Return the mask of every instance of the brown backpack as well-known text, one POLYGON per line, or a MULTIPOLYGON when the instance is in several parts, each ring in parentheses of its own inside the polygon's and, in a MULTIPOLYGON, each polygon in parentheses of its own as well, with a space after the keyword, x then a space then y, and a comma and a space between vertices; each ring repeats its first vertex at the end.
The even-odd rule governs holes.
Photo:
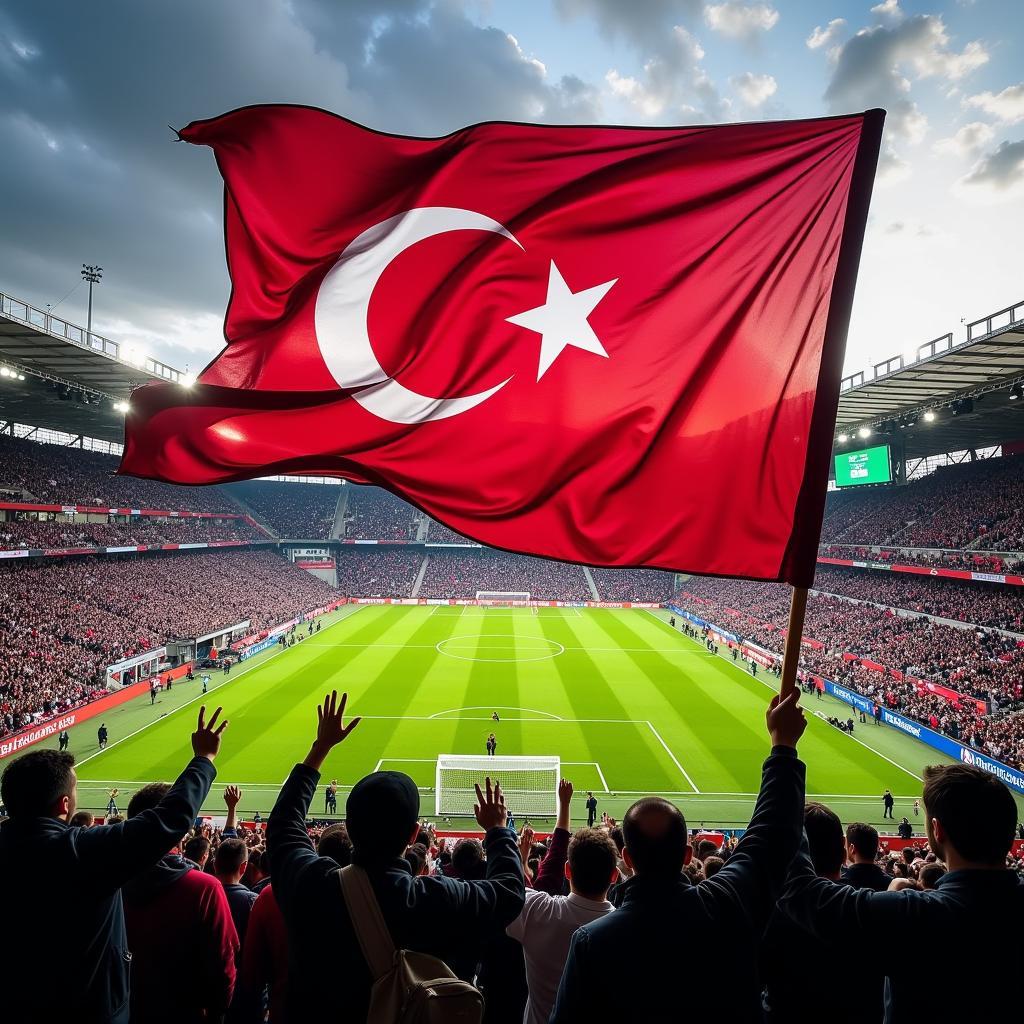
POLYGON ((339 879, 345 903, 364 958, 374 979, 370 994, 367 1024, 480 1024, 483 1016, 484 1000, 477 988, 456 977, 444 963, 436 958, 419 952, 396 949, 365 871, 356 865, 348 865, 340 870, 339 879))

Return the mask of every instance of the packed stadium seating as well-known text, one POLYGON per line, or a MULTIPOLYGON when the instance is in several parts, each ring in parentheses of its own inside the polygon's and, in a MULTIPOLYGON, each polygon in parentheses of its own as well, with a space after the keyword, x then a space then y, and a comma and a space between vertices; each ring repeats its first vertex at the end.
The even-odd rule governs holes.
POLYGON ((952 569, 992 573, 1019 573, 1024 566, 1024 559, 1013 555, 988 553, 980 550, 962 550, 924 549, 855 545, 832 544, 821 546, 818 556, 839 559, 952 569))
POLYGON ((325 539, 330 537, 340 490, 337 484, 316 484, 270 481, 249 481, 228 485, 228 492, 239 499, 279 536, 300 539, 325 539))
POLYGON ((348 596, 406 598, 411 596, 414 582, 424 556, 421 548, 393 548, 343 549, 336 560, 337 582, 338 591, 348 596))
POLYGON ((494 551, 480 552, 459 552, 450 550, 431 551, 419 596, 427 598, 455 597, 474 598, 478 591, 529 592, 534 599, 581 601, 592 600, 592 594, 581 568, 551 561, 494 551))
POLYGON ((222 542, 229 541, 247 542, 266 541, 269 536, 240 517, 220 520, 204 518, 164 519, 134 516, 128 523, 100 523, 48 521, 30 519, 0 521, 0 549, 28 548, 33 549, 85 547, 101 547, 222 542))
POLYGON ((611 569, 595 568, 590 570, 601 600, 612 602, 664 602, 673 592, 673 574, 656 570, 642 569, 611 569))
POLYGON ((351 486, 348 490, 344 536, 349 538, 403 541, 416 539, 416 519, 420 514, 409 505, 382 488, 363 486, 351 486))
POLYGON ((977 548, 1000 551, 1024 551, 1024 524, 1020 515, 1024 502, 1024 456, 1011 456, 946 466, 904 487, 886 487, 830 492, 821 543, 874 544, 929 548, 977 548))
POLYGON ((195 636, 248 619, 254 632, 337 598, 337 591, 269 550, 244 548, 205 553, 173 553, 116 559, 84 557, 28 566, 0 562, 0 707, 3 733, 14 731, 36 715, 61 711, 82 702, 103 682, 105 666, 177 637, 195 636))
POLYGON ((45 444, 0 434, 0 488, 12 495, 8 501, 35 501, 45 504, 80 504, 115 507, 166 509, 170 510, 239 512, 239 508, 222 489, 173 486, 154 481, 115 475, 119 461, 117 457, 73 447, 45 444))

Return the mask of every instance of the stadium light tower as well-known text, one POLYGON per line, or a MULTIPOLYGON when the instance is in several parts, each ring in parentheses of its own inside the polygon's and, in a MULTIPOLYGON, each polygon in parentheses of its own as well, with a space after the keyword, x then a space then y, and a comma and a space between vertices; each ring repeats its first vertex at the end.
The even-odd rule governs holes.
POLYGON ((91 334, 93 286, 101 281, 103 267, 82 264, 81 274, 83 279, 88 282, 89 286, 87 323, 87 333, 91 334))

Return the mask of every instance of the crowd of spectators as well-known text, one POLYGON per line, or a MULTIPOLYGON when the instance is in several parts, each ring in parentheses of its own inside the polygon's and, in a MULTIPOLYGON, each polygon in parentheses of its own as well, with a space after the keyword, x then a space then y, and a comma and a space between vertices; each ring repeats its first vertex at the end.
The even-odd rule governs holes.
POLYGON ((266 524, 280 537, 299 539, 326 539, 331 536, 337 503, 342 491, 340 485, 258 480, 227 485, 228 492, 236 497, 255 513, 257 519, 266 524))
POLYGON ((386 490, 378 487, 353 485, 348 487, 344 534, 346 538, 400 541, 415 540, 419 513, 411 506, 386 490))
POLYGON ((218 519, 210 518, 166 518, 137 516, 127 520, 113 520, 104 523, 77 521, 70 517, 54 513, 51 519, 20 518, 0 521, 0 549, 29 549, 138 546, 143 545, 265 541, 269 536, 253 526, 243 517, 218 519))
POLYGON ((818 566, 815 577, 815 589, 887 606, 976 625, 989 629, 1000 629, 1024 634, 1024 595, 1019 587, 962 581, 953 579, 818 566))
POLYGON ((421 548, 393 548, 342 549, 336 559, 337 589, 346 596, 407 598, 411 595, 416 576, 424 556, 421 548))
POLYGON ((337 598, 337 590, 269 550, 242 548, 206 553, 174 553, 112 558, 66 559, 25 567, 0 561, 0 735, 16 731, 38 718, 62 712, 89 700, 105 683, 105 667, 174 639, 198 636, 249 619, 253 633, 337 598))
POLYGON ((446 526, 434 520, 429 520, 428 532, 426 538, 427 543, 462 544, 469 544, 474 543, 464 536, 457 533, 446 526))
POLYGON ((664 602, 671 594, 674 587, 674 574, 653 569, 622 569, 592 568, 590 572, 602 601, 615 602, 664 602))
POLYGON ((977 550, 914 549, 893 547, 833 544, 821 546, 819 556, 868 562, 943 568, 995 574, 1019 573, 1024 567, 1024 559, 1013 555, 993 554, 977 550))
POLYGON ((478 591, 529 593, 534 600, 588 601, 593 597, 582 568, 548 560, 490 550, 479 551, 432 550, 418 596, 426 598, 475 598, 478 591))
MULTIPOLYGON (((443 1018, 490 1024, 562 1024, 586 1020, 658 1021, 719 1015, 724 1004, 734 1020, 778 1024, 822 1015, 839 1024, 904 1024, 915 1019, 997 1019, 1016 1006, 1018 982, 1013 969, 991 971, 993 947, 1013 963, 1024 953, 1018 920, 1024 886, 1013 844, 1018 827, 1015 801, 998 778, 962 763, 925 769, 922 799, 928 839, 890 853, 873 826, 842 822, 826 805, 806 801, 807 769, 796 751, 807 722, 796 700, 773 698, 766 715, 766 758, 753 818, 738 838, 693 834, 680 807, 660 797, 640 796, 618 823, 586 803, 588 826, 573 829, 572 782, 558 783, 555 828, 544 843, 527 824, 516 834, 499 785, 480 779, 473 813, 484 838, 447 839, 420 817, 420 795, 412 779, 400 772, 371 772, 351 788, 341 821, 315 825, 308 817, 326 762, 360 722, 345 719, 347 698, 333 693, 319 707, 310 750, 289 774, 266 821, 238 822, 242 792, 227 785, 223 826, 196 825, 213 784, 226 723, 200 710, 190 760, 175 782, 146 784, 101 824, 79 808, 72 754, 36 749, 7 764, 0 793, 8 818, 0 824, 0 872, 10 880, 4 908, 19 929, 5 956, 5 1010, 27 1024, 52 1020, 68 987, 90 1020, 109 1024, 179 1024, 220 1019, 247 1024, 319 1020, 334 989, 347 1020, 398 1020, 390 1006, 426 999, 443 1018), (921 984, 934 964, 935 936, 985 935, 957 948, 957 970, 970 984, 921 984), (436 981, 417 991, 402 971, 403 957, 377 954, 365 937, 375 927, 436 981), (59 989, 51 983, 54 920, 69 951, 59 989)), ((904 818, 898 829, 908 839, 915 828, 904 818)))
POLYGON ((1024 456, 1008 456, 943 467, 907 485, 834 491, 829 493, 821 539, 824 544, 896 545, 905 547, 990 550, 1015 552, 1024 550, 1024 456))
POLYGON ((115 474, 119 463, 118 457, 79 448, 40 443, 0 434, 0 488, 12 495, 11 501, 34 501, 45 504, 78 504, 105 507, 149 508, 173 510, 239 512, 238 507, 221 488, 180 486, 115 474))
MULTIPOLYGON (((933 621, 922 615, 898 615, 893 608, 853 603, 848 599, 818 592, 808 598, 800 665, 803 673, 827 678, 1011 764, 1024 767, 1024 645, 1019 639, 973 625, 966 629, 933 621), (952 701, 926 688, 928 683, 940 684, 964 696, 988 702, 989 714, 982 714, 975 700, 952 701)), ((700 616, 775 653, 781 653, 790 600, 789 587, 728 580, 690 579, 672 601, 700 616)))

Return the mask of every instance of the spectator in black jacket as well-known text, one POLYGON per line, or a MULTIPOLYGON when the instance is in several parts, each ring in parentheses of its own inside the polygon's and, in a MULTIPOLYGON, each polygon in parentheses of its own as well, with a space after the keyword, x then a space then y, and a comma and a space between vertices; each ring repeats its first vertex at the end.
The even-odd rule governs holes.
MULTIPOLYGON (((814 1014, 827 1017, 829 1024, 880 1024, 883 1010, 884 975, 872 969, 872 958, 868 955, 858 958, 856 971, 850 971, 850 950, 844 945, 822 947, 803 929, 794 923, 781 910, 775 910, 761 944, 761 972, 764 983, 763 1002, 765 1024, 787 1024, 805 1019, 810 1007, 814 1014), (794 955, 795 951, 813 949, 815 953, 815 969, 808 971, 805 959, 794 955)), ((839 816, 821 803, 809 802, 804 809, 804 828, 813 867, 818 876, 837 883, 846 855, 843 829, 839 816)))
POLYGON ((926 767, 923 798, 930 846, 949 868, 932 891, 869 892, 816 878, 805 844, 795 861, 779 906, 820 941, 843 944, 848 949, 871 949, 873 960, 887 975, 885 1022, 892 1024, 913 1020, 996 1020, 1019 1005, 1019 965, 1024 957, 1024 882, 1006 866, 1017 822, 1016 805, 1008 789, 996 777, 965 763, 926 767), (962 936, 967 940, 956 944, 956 978, 946 983, 935 975, 935 942, 962 936), (978 978, 978 984, 961 984, 962 978, 978 978))
POLYGON ((68 826, 77 804, 77 781, 72 754, 46 749, 33 750, 10 763, 2 778, 2 799, 10 818, 0 826, 0 876, 7 880, 3 910, 17 925, 17 941, 8 943, 4 957, 4 1018, 24 1024, 54 1021, 66 1008, 66 999, 73 993, 78 1024, 126 1024, 129 1017, 129 960, 120 887, 135 875, 159 861, 191 827, 216 775, 213 765, 227 721, 217 726, 219 707, 207 724, 203 707, 191 738, 194 757, 158 805, 121 823, 82 829, 68 826), (66 953, 55 968, 55 942, 66 953))
MULTIPOLYGON (((403 854, 419 833, 419 793, 411 779, 398 772, 376 772, 362 779, 349 794, 345 811, 353 861, 366 871, 396 946, 438 956, 463 978, 471 978, 485 941, 501 932, 521 911, 525 898, 524 876, 514 834, 505 825, 507 814, 500 788, 487 781, 485 793, 477 789, 476 819, 486 833, 486 877, 471 882, 441 876, 413 877, 403 854)), ((304 820, 320 779, 319 770, 330 751, 358 725, 358 718, 344 726, 343 717, 347 696, 334 692, 318 710, 320 719, 316 738, 304 762, 294 767, 270 815, 267 837, 274 891, 289 931, 289 1021, 317 1020, 323 1016, 325 979, 344 996, 345 1019, 362 1020, 366 1018, 371 979, 347 913, 338 876, 339 864, 312 851, 304 820)))
POLYGON ((856 822, 846 826, 846 850, 848 862, 841 875, 841 881, 857 889, 869 889, 875 891, 886 891, 892 879, 877 863, 879 844, 879 835, 876 829, 869 824, 856 822))
POLYGON ((723 869, 698 885, 688 885, 679 877, 692 855, 685 820, 677 807, 659 798, 643 798, 630 807, 623 821, 625 861, 634 871, 619 909, 575 932, 551 1019, 552 1024, 589 1020, 654 1021, 710 1018, 720 1014, 726 996, 732 1022, 753 1022, 761 1020, 756 951, 802 834, 805 768, 796 756, 796 744, 807 724, 795 692, 783 700, 773 696, 766 718, 773 749, 764 766, 761 790, 749 827, 723 869), (634 979, 628 984, 608 984, 615 979, 634 979))

